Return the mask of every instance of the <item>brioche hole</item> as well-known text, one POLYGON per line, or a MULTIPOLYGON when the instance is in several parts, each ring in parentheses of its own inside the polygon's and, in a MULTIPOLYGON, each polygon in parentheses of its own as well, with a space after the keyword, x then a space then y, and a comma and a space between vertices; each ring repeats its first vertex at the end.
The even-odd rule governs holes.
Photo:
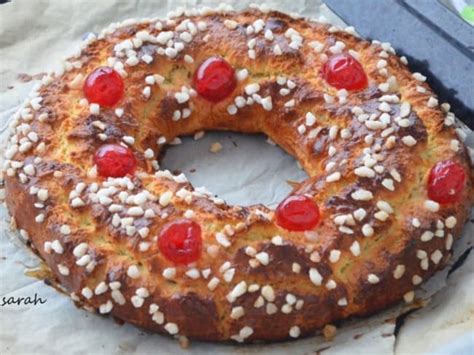
POLYGON ((274 209, 293 189, 287 181, 301 182, 308 177, 306 173, 298 167, 295 159, 280 148, 267 143, 266 136, 245 134, 230 132, 207 132, 202 139, 196 141, 191 137, 181 137, 182 145, 168 146, 160 165, 160 169, 167 169, 174 173, 183 172, 194 187, 205 187, 218 197, 224 199, 228 204, 246 206, 262 204, 274 209), (217 153, 210 152, 210 146, 217 141, 223 146, 221 150, 217 153))

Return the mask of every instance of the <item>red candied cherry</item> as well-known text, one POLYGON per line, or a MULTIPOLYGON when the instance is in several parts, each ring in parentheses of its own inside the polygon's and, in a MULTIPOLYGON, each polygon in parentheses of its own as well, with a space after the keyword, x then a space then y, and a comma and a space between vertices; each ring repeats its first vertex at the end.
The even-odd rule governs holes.
POLYGON ((309 197, 302 195, 294 195, 288 197, 280 203, 276 210, 276 218, 277 224, 286 229, 292 231, 304 231, 312 229, 318 225, 320 220, 320 213, 317 204, 309 197))
POLYGON ((194 73, 193 82, 194 87, 200 96, 209 101, 214 102, 220 101, 230 95, 234 90, 237 84, 233 67, 225 60, 220 57, 213 56, 205 60, 194 73))
POLYGON ((182 218, 170 222, 165 225, 159 235, 158 244, 160 250, 167 259, 177 264, 188 264, 194 262, 200 257, 202 246, 201 228, 198 223, 190 219, 182 218))
POLYGON ((100 147, 96 152, 94 156, 94 163, 96 164, 99 175, 103 177, 122 177, 128 174, 131 174, 135 171, 137 163, 134 154, 129 148, 116 144, 107 144, 100 147))
POLYGON ((353 57, 350 54, 344 53, 331 56, 324 65, 322 71, 322 75, 326 82, 337 89, 358 90, 366 88, 368 84, 368 80, 365 72, 361 64, 353 57))
POLYGON ((124 94, 124 83, 122 77, 116 71, 109 67, 99 67, 89 74, 84 82, 83 89, 85 96, 90 103, 95 103, 105 107, 112 107, 118 103, 122 98, 124 94))
POLYGON ((466 178, 466 174, 464 169, 460 164, 451 160, 439 161, 436 165, 434 165, 431 170, 428 181, 428 195, 430 199, 442 204, 458 202, 461 198, 466 178))

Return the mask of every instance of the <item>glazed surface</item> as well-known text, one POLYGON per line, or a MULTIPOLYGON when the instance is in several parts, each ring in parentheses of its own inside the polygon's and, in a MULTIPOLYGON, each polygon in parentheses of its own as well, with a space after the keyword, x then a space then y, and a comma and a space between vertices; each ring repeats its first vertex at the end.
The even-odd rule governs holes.
POLYGON ((76 56, 67 60, 64 71, 45 78, 42 85, 17 113, 5 161, 7 206, 15 222, 76 303, 154 331, 213 341, 271 341, 304 336, 329 323, 355 315, 367 315, 402 300, 412 302, 415 288, 448 262, 453 240, 459 235, 473 201, 472 170, 464 145, 457 140, 448 106, 440 104, 420 73, 412 74, 388 44, 366 42, 345 30, 276 12, 261 12, 254 9, 241 12, 202 12, 165 21, 154 20, 113 25, 98 38, 90 37, 76 56), (202 190, 195 190, 183 175, 175 176, 159 169, 157 158, 166 144, 179 144, 179 135, 197 135, 206 130, 229 130, 247 133, 264 133, 298 160, 310 177, 291 193, 308 195, 320 207, 321 223, 310 231, 291 232, 276 224, 274 212, 262 205, 248 207, 232 206, 202 190), (165 224, 183 218, 195 220, 202 230, 202 254, 192 265, 176 265, 159 251, 158 237, 165 224), (213 55, 222 57, 235 69, 237 82, 231 96, 211 104, 193 91, 192 78, 198 65, 213 55), (440 204, 430 200, 426 188, 432 166, 447 159, 460 164, 468 175, 458 203, 440 204), (321 70, 328 57, 343 52, 352 54, 361 64, 368 78, 368 87, 359 91, 339 91, 321 79, 321 70), (86 102, 82 83, 89 73, 101 66, 112 66, 122 77, 126 88, 123 98, 110 109, 86 102), (133 176, 105 179, 98 176, 94 161, 94 153, 105 143, 123 144, 132 150, 138 164, 133 176))

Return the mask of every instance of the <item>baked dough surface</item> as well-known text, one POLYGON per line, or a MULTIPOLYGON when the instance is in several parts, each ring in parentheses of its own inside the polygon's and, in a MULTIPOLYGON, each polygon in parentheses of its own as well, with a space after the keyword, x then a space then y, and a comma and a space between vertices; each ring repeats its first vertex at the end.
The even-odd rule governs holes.
POLYGON ((421 74, 412 74, 389 45, 364 41, 344 30, 277 12, 263 12, 253 9, 241 12, 202 12, 167 20, 134 21, 113 25, 97 38, 89 37, 79 53, 65 62, 65 71, 45 78, 42 85, 17 113, 5 165, 7 206, 18 227, 76 303, 156 332, 214 341, 272 341, 308 335, 327 324, 351 316, 368 315, 402 300, 412 302, 415 288, 448 262, 453 242, 459 235, 473 201, 472 170, 464 145, 457 140, 449 107, 440 105, 421 74), (195 191, 185 177, 160 170, 156 159, 167 143, 179 143, 179 136, 195 134, 204 130, 229 130, 247 133, 263 132, 299 161, 310 177, 292 192, 312 196, 322 211, 322 223, 311 232, 289 232, 276 225, 273 211, 262 205, 248 207, 230 206, 203 190, 195 191), (156 239, 164 224, 184 216, 199 222, 203 232, 203 253, 197 262, 188 266, 175 265, 160 254, 156 239), (213 105, 193 93, 191 80, 196 67, 210 56, 223 56, 236 70, 239 84, 230 97, 213 105), (432 165, 449 158, 464 166, 468 178, 459 204, 437 206, 427 200, 427 177, 432 165), (339 92, 322 81, 320 70, 327 56, 347 50, 360 61, 369 79, 369 87, 361 92, 339 92), (126 89, 124 99, 113 109, 91 107, 85 100, 81 85, 88 73, 101 66, 112 66, 123 75, 126 89), (97 176, 93 161, 94 151, 104 143, 123 143, 130 146, 140 163, 135 176, 105 180, 97 176), (187 93, 190 98, 180 103, 175 93, 187 93))

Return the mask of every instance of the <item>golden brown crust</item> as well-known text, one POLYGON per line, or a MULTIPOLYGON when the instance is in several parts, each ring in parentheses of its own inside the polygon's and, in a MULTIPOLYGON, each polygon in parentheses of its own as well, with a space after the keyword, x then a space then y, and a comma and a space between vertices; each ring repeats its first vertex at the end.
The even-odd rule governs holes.
MULTIPOLYGON (((18 113, 16 130, 7 153, 6 201, 11 215, 75 301, 150 330, 215 341, 234 339, 238 341, 277 340, 307 335, 329 323, 349 316, 370 314, 405 298, 410 301, 412 290, 448 262, 452 239, 459 235, 473 201, 472 172, 465 147, 457 141, 450 120, 431 97, 435 97, 427 84, 415 78, 388 45, 372 44, 329 26, 291 17, 278 12, 249 11, 180 16, 158 30, 153 22, 136 23, 105 33, 105 37, 86 45, 78 56, 69 60, 70 70, 52 79, 38 91, 42 101, 30 103, 18 113), (311 195, 322 209, 323 221, 313 232, 289 232, 275 225, 273 212, 264 206, 229 206, 193 188, 186 180, 161 171, 153 175, 153 161, 146 158, 145 149, 152 148, 156 157, 163 146, 160 136, 171 142, 175 137, 209 129, 265 133, 299 161, 311 177, 293 191, 311 195), (195 28, 183 26, 195 36, 174 59, 155 53, 159 43, 136 44, 138 56, 152 55, 152 64, 124 65, 126 94, 119 106, 124 112, 119 118, 113 110, 101 108, 100 114, 90 114, 88 106, 80 102, 83 96, 80 79, 96 67, 109 64, 117 44, 147 30, 153 37, 170 30, 177 43, 182 21, 189 21, 195 28), (196 96, 181 104, 173 96, 184 86, 191 88, 190 77, 199 63, 213 54, 222 56, 237 69, 248 69, 249 76, 239 81, 232 97, 213 105, 196 96), (204 253, 191 267, 176 266, 160 255, 155 238, 164 224, 184 215, 188 209, 203 228, 204 253), (369 88, 359 93, 350 93, 346 100, 318 76, 326 54, 336 51, 340 41, 358 57, 369 78, 369 88), (460 204, 441 206, 438 211, 425 208, 427 173, 436 162, 449 158, 461 164, 469 174, 460 204), (140 167, 134 178, 104 181, 94 175, 92 158, 96 148, 105 142, 119 142, 126 136, 135 137, 133 147, 140 167), (250 83, 259 83, 260 98, 271 97, 272 109, 256 103, 239 108, 236 116, 227 113, 236 96, 248 97, 244 91, 250 83), (379 114, 381 101, 388 100, 390 122, 380 129, 368 126, 361 115, 379 114), (125 210, 135 204, 134 196, 147 190, 150 194, 138 204, 149 215, 132 218, 131 229, 125 229, 125 210), (370 155, 380 167, 373 178, 357 176, 354 169, 364 165, 364 155, 370 155), (397 123, 403 101, 411 104, 404 124, 397 123), (247 27, 263 19, 265 28, 257 34, 248 34, 247 27), (362 189, 373 193, 371 200, 354 200, 353 193, 362 189), (159 85, 145 84, 146 77, 157 73, 166 79, 159 85), (191 117, 174 121, 175 110, 192 109, 191 117), (304 39, 301 46, 291 44, 291 29, 304 39), (249 59, 248 40, 255 37, 255 59, 249 59), (315 125, 305 124, 307 111, 318 117, 315 125), (216 240, 216 232, 225 236, 231 246, 225 247, 216 240), (171 190, 171 203, 160 202, 160 197, 171 190), (277 76, 284 76, 296 85, 277 83, 277 76), (271 28, 275 40, 264 39, 263 32, 271 28), (144 86, 151 86, 151 98, 143 98, 144 86), (170 281, 162 275, 166 269, 176 272, 170 281), (283 55, 275 56, 273 47, 278 43, 283 55), (85 205, 72 207, 74 198, 79 198, 85 205), (110 212, 111 202, 124 208, 110 212), (288 88, 289 94, 281 96, 280 89, 288 88), (364 229, 371 224, 374 234, 364 229), (389 216, 377 214, 383 209, 389 216), (27 136, 34 131, 38 138, 27 136)), ((111 60, 126 62, 127 56, 111 60)))

